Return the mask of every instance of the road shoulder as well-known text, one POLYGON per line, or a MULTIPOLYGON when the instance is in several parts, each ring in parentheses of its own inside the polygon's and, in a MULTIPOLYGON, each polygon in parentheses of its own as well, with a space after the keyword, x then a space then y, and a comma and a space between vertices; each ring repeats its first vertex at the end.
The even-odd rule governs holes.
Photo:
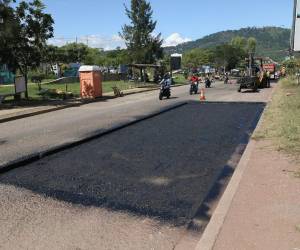
POLYGON ((248 163, 248 168, 246 169, 241 182, 219 234, 215 242, 213 249, 243 249, 247 250, 260 249, 300 249, 300 233, 297 228, 300 223, 300 179, 296 177, 299 170, 300 165, 284 154, 276 151, 272 147, 270 142, 266 140, 262 140, 254 143, 254 149, 248 163))
MULTIPOLYGON (((197 246, 196 250, 217 250, 222 249, 237 250, 242 249, 246 250, 265 249, 300 249, 300 234, 299 230, 300 218, 300 181, 299 177, 300 165, 292 158, 281 152, 279 152, 272 146, 272 142, 267 139, 256 141, 252 139, 249 144, 229 184, 202 237, 197 246)), ((260 129, 264 116, 263 116, 256 130, 260 129)))

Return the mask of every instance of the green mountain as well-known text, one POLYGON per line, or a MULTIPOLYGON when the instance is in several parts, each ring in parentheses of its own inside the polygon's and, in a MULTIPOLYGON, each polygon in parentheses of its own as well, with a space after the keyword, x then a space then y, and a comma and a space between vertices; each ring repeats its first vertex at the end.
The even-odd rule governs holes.
POLYGON ((164 48, 165 54, 179 53, 183 53, 189 50, 196 48, 208 48, 230 42, 234 37, 239 36, 245 37, 247 38, 252 37, 256 38, 257 42, 257 56, 266 56, 270 57, 274 60, 280 61, 284 59, 288 54, 288 50, 290 46, 290 29, 283 28, 277 27, 264 27, 262 28, 250 27, 248 28, 243 28, 239 30, 232 30, 224 31, 216 33, 209 35, 197 40, 181 44, 177 46, 173 47, 168 47, 164 48))

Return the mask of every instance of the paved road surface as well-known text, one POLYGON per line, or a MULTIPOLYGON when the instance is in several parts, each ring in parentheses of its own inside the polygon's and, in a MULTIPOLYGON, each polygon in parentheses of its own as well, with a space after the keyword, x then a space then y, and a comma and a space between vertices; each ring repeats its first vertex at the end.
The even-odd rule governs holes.
MULTIPOLYGON (((192 102, 188 105, 142 122, 88 143, 43 159, 25 167, 0 175, 0 249, 174 249, 185 235, 193 232, 186 231, 187 225, 196 212, 216 177, 234 156, 251 132, 253 123, 262 109, 260 104, 235 103, 231 104, 217 103, 201 105, 197 102, 192 102)), ((156 94, 150 93, 118 99, 110 102, 112 114, 119 114, 118 118, 103 111, 102 105, 107 107, 109 103, 95 103, 77 108, 50 113, 50 117, 56 119, 51 123, 45 115, 20 120, 24 124, 23 128, 30 133, 23 146, 29 147, 27 153, 42 146, 50 147, 64 140, 77 139, 109 125, 126 121, 175 103, 198 98, 188 96, 186 86, 174 90, 174 95, 180 98, 158 103, 156 94), (63 130, 64 126, 70 126, 70 130, 63 130), (43 124, 50 133, 43 131, 43 124), (41 121, 41 125, 37 126, 36 121, 41 121), (34 138, 35 128, 38 136, 34 138), (98 113, 97 119, 92 117, 98 113)), ((265 90, 258 94, 237 94, 234 86, 219 85, 207 92, 207 99, 215 101, 265 101, 271 90, 265 90)), ((9 151, 23 148, 15 142, 25 137, 17 129, 20 125, 15 121, 2 126, 9 133, 8 127, 16 128, 17 136, 7 134, 6 141, 9 151)), ((3 162, 16 158, 16 154, 12 153, 3 162)), ((1 161, 4 154, 2 148, 6 149, 5 142, 1 147, 1 161)), ((234 169, 235 164, 227 166, 234 169)))
MULTIPOLYGON (((32 153, 40 152, 61 144, 78 140, 99 131, 104 131, 112 126, 137 119, 137 118, 187 100, 198 100, 200 96, 188 96, 188 86, 181 87, 173 88, 173 95, 174 99, 162 101, 158 101, 158 91, 149 92, 101 102, 63 110, 0 124, 0 166, 12 161, 23 157, 32 153)), ((215 87, 206 91, 207 101, 265 101, 269 90, 263 90, 262 93, 251 93, 239 94, 236 90, 236 86, 232 85, 225 86, 221 83, 216 83, 215 87)))

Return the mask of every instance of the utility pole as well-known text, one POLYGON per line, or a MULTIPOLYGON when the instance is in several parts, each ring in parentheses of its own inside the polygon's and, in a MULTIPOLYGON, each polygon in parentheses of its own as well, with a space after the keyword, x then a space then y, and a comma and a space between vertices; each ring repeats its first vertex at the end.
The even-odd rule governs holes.
POLYGON ((249 52, 249 69, 248 73, 249 71, 249 76, 252 77, 252 54, 253 53, 249 52))
POLYGON ((77 57, 77 62, 81 61, 80 60, 80 50, 78 48, 78 39, 76 35, 75 45, 76 43, 77 57))
POLYGON ((293 18, 292 28, 290 40, 290 48, 289 52, 290 60, 293 53, 295 46, 295 31, 296 27, 297 11, 297 0, 294 0, 293 18))

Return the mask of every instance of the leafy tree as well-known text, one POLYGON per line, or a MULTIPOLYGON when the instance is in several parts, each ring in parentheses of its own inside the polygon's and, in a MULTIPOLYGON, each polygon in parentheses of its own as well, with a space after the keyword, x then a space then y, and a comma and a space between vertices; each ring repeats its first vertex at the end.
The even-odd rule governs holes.
POLYGON ((129 55, 128 54, 127 50, 124 50, 119 49, 115 50, 106 52, 106 66, 117 66, 121 64, 126 64, 130 63, 129 55))
POLYGON ((5 1, 0 2, 0 63, 5 64, 11 69, 15 72, 14 61, 11 54, 9 49, 12 45, 12 41, 14 41, 15 37, 18 36, 19 28, 19 24, 15 16, 14 9, 9 4, 13 1, 7 0, 3 0, 5 1))
POLYGON ((225 44, 223 45, 217 46, 214 51, 215 65, 218 67, 224 67, 226 71, 227 70, 230 70, 236 67, 240 61, 244 58, 245 54, 245 52, 243 50, 235 48, 235 47, 229 44, 225 44))
POLYGON ((234 47, 241 50, 246 50, 247 43, 247 39, 245 37, 237 36, 232 39, 230 44, 234 47))
POLYGON ((154 36, 153 33, 155 29, 157 22, 152 20, 153 12, 150 3, 145 0, 131 0, 131 9, 129 9, 125 6, 126 15, 127 15, 131 22, 130 25, 125 25, 122 27, 122 31, 120 35, 125 41, 130 57, 131 61, 135 63, 154 63, 159 59, 163 57, 163 49, 161 48, 162 42, 161 35, 154 36))
POLYGON ((247 40, 247 52, 253 54, 256 52, 257 40, 255 38, 251 37, 247 40))
POLYGON ((282 65, 286 68, 286 70, 287 74, 294 75, 299 72, 300 66, 300 59, 294 58, 290 58, 290 59, 283 61, 282 65))
POLYGON ((203 65, 211 65, 213 62, 213 54, 211 50, 209 49, 195 49, 188 51, 189 52, 183 54, 183 64, 184 66, 189 68, 202 66, 203 65))
POLYGON ((84 62, 85 59, 88 54, 89 47, 86 45, 82 43, 70 43, 59 48, 59 53, 60 59, 63 63, 67 63, 84 62))
MULTIPOLYGON (((27 90, 27 81, 29 69, 38 67, 42 61, 46 46, 46 41, 53 36, 53 24, 54 22, 50 14, 44 13, 45 7, 41 0, 22 1, 13 9, 10 4, 12 1, 7 0, 5 4, 9 14, 8 16, 9 20, 8 21, 14 28, 11 39, 8 40, 8 37, 3 38, 2 45, 3 45, 1 53, 4 51, 0 59, 2 63, 8 64, 14 71, 19 70, 23 76, 24 74, 27 90)), ((28 98, 28 93, 26 90, 26 98, 28 98)))
POLYGON ((45 51, 43 61, 44 62, 52 64, 50 65, 59 64, 57 65, 73 63, 74 62, 78 62, 89 65, 113 66, 117 66, 121 64, 128 64, 129 62, 127 50, 118 49, 110 51, 104 51, 97 48, 92 48, 82 44, 71 43, 61 47, 54 46, 52 45, 48 45, 45 51))

